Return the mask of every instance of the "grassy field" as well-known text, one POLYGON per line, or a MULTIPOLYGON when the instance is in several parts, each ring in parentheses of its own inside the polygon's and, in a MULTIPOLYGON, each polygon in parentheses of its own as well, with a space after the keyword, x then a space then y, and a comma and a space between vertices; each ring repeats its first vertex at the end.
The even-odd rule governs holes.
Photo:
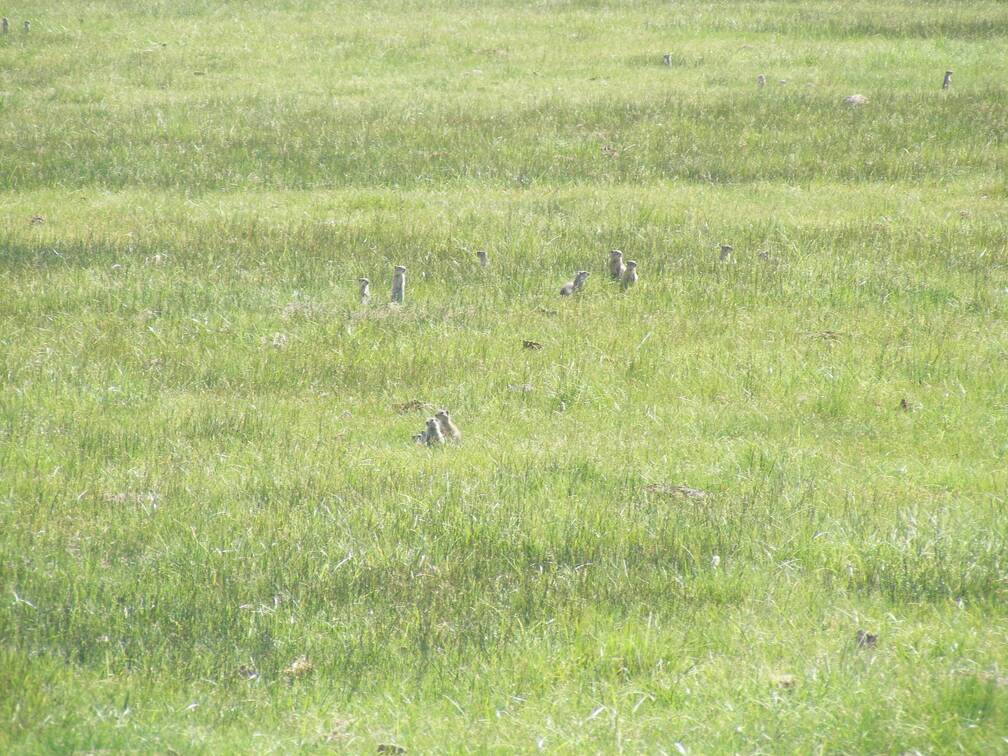
POLYGON ((411 752, 878 753, 1008 753, 1008 4, 997 2, 694 2, 384 3, 16 0, 0 9, 12 21, 0 57, 0 752, 371 752, 393 743, 411 752), (409 442, 435 407, 448 407, 465 434, 461 445, 427 450, 409 442), (626 293, 605 279, 606 252, 615 247, 640 263, 640 286, 626 293), (387 304, 393 265, 410 267, 406 305, 387 304), (561 300, 558 287, 581 267, 592 273, 581 295, 561 300), (359 275, 371 277, 374 303, 357 303, 359 275))

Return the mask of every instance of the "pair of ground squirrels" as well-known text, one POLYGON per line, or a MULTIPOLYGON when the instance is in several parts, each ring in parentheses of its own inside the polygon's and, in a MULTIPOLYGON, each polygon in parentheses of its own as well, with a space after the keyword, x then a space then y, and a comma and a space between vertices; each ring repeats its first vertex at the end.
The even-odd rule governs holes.
POLYGON ((460 442, 462 435, 446 410, 439 410, 435 415, 426 421, 425 429, 419 434, 413 436, 414 442, 428 446, 433 446, 443 444, 447 442, 460 442))
MULTIPOLYGON (((5 34, 9 33, 10 27, 10 23, 8 17, 3 17, 0 21, 0 33, 5 34)), ((30 31, 31 27, 31 23, 28 19, 23 22, 23 29, 26 33, 30 31)))
POLYGON ((622 287, 624 291, 636 284, 638 278, 636 261, 628 260, 624 263, 623 258, 623 253, 619 250, 614 250, 610 251, 609 266, 610 279, 621 281, 622 287))
POLYGON ((574 278, 562 286, 560 290, 560 296, 570 296, 573 294, 582 290, 589 275, 588 271, 577 271, 574 278))
MULTIPOLYGON (((393 274, 391 294, 391 303, 403 304, 405 296, 406 280, 405 274, 407 270, 405 266, 397 265, 393 274)), ((363 277, 358 279, 359 287, 359 298, 361 304, 366 305, 371 302, 370 285, 370 279, 363 277)))

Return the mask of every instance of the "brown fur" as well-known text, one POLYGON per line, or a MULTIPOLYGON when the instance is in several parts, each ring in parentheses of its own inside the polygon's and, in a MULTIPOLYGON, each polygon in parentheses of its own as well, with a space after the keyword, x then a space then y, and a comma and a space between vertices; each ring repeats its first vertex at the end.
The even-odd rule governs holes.
POLYGON ((626 268, 622 276, 622 288, 625 291, 637 283, 638 278, 637 269, 637 263, 632 260, 628 260, 626 264, 626 268))
POLYGON ((621 250, 612 250, 608 261, 610 277, 614 280, 621 280, 625 269, 621 250))
POLYGON ((393 277, 391 299, 393 303, 401 304, 404 302, 406 283, 406 279, 405 274, 407 270, 405 266, 396 266, 393 277))
POLYGON ((428 446, 432 446, 445 443, 445 439, 440 427, 439 420, 433 417, 427 420, 424 435, 424 441, 428 446))
POLYGON ((589 275, 588 271, 578 271, 573 279, 565 284, 560 291, 561 296, 569 296, 574 293, 582 290, 589 275))
POLYGON ((462 435, 458 428, 452 421, 447 410, 439 410, 435 416, 442 434, 446 440, 457 442, 461 440, 462 435))

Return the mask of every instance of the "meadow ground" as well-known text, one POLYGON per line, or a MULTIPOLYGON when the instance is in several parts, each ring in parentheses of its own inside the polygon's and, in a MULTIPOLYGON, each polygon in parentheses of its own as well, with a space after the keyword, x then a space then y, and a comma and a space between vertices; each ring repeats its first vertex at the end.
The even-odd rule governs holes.
POLYGON ((0 42, 0 743, 3 753, 92 751, 281 752, 329 748, 368 753, 387 743, 415 751, 998 753, 1008 751, 1008 248, 1008 4, 993 2, 374 3, 14 1, 0 9, 13 23, 0 42), (430 410, 401 408, 412 400, 450 408, 466 437, 459 447, 429 450, 409 443, 430 410), (625 296, 603 276, 608 248, 640 261, 641 284, 625 296), (406 306, 385 305, 393 264, 410 267, 406 306), (581 266, 593 273, 582 295, 561 301, 556 289, 581 266), (376 303, 356 303, 357 276, 370 276, 376 303), (482 272, 472 254, 482 246, 493 264, 482 272), (734 245, 734 260, 719 262, 718 244, 734 245), (856 643, 858 629, 878 635, 875 646, 856 643), (859 109, 842 104, 854 92, 869 98, 859 109))

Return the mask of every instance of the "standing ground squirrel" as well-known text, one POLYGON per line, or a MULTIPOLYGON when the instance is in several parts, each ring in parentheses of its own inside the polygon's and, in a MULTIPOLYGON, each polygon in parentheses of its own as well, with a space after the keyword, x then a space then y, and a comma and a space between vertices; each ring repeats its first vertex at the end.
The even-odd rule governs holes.
POLYGON ((431 446, 444 443, 445 439, 443 435, 437 418, 433 417, 427 420, 426 425, 426 429, 424 433, 424 441, 426 445, 431 446))
POLYGON ((406 281, 405 275, 407 268, 400 265, 395 268, 392 282, 391 301, 394 303, 402 304, 404 300, 406 281))
POLYGON ((481 264, 484 268, 488 266, 488 258, 486 250, 479 249, 476 254, 481 264))
POLYGON ((359 278, 360 289, 359 292, 361 304, 368 304, 370 300, 369 279, 365 278, 359 278))
POLYGON ((438 422, 440 431, 446 440, 457 441, 461 440, 462 435, 458 428, 452 421, 447 410, 439 410, 435 416, 438 422))
POLYGON ((626 264, 626 268, 622 276, 622 287, 624 291, 636 284, 638 279, 637 268, 637 263, 632 260, 628 260, 626 264))
POLYGON ((0 21, 0 30, 3 34, 7 34, 9 31, 9 21, 7 17, 3 17, 0 21))
POLYGON ((589 274, 587 271, 578 271, 573 280, 566 283, 560 290, 561 296, 569 296, 576 292, 580 291, 583 287, 586 280, 589 274))
POLYGON ((619 280, 622 278, 625 268, 622 257, 622 252, 619 250, 613 250, 610 252, 609 263, 609 267, 610 277, 614 280, 619 280))

